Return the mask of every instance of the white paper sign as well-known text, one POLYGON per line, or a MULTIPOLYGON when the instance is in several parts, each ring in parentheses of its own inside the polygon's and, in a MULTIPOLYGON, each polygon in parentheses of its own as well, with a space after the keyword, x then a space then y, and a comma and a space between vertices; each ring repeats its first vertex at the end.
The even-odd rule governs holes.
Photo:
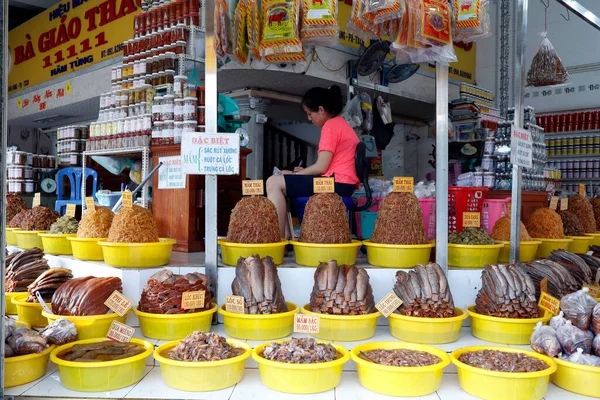
POLYGON ((182 170, 184 174, 203 175, 239 175, 239 170, 240 156, 239 135, 235 134, 221 133, 214 134, 202 133, 183 135, 181 149, 182 170))
POLYGON ((531 133, 527 130, 518 128, 513 125, 511 135, 511 163, 520 167, 531 168, 533 167, 533 147, 531 133))
POLYGON ((163 163, 163 165, 158 172, 159 175, 158 180, 158 189, 186 189, 186 177, 183 173, 181 167, 181 156, 173 156, 171 157, 160 157, 158 161, 163 163))

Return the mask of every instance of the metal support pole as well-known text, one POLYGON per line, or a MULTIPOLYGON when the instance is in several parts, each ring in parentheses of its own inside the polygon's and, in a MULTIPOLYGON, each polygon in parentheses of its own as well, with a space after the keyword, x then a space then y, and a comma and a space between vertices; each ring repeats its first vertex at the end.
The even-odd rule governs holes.
POLYGON ((448 266, 448 66, 440 63, 436 63, 436 168, 436 261, 447 274, 448 266))
MULTIPOLYGON (((1 40, 2 50, 0 56, 1 63, 0 66, 0 92, 2 96, 0 100, 1 116, 0 155, 0 222, 1 226, 0 231, 0 243, 5 244, 6 229, 5 198, 7 172, 6 159, 8 129, 7 118, 7 102, 8 96, 7 85, 9 65, 8 64, 8 25, 7 21, 8 17, 8 0, 0 0, 2 13, 0 16, 1 40)), ((0 251, 0 292, 5 294, 5 266, 6 260, 4 251, 0 251)), ((5 377, 4 363, 5 355, 5 345, 4 340, 0 340, 0 377, 5 377)), ((5 317, 5 296, 2 294, 0 302, 0 315, 3 322, 5 317)), ((0 398, 4 398, 4 380, 0 379, 0 398)), ((0 323, 0 338, 5 338, 4 323, 0 323)))
MULTIPOLYGON (((205 66, 206 122, 206 133, 217 133, 218 96, 217 85, 217 60, 214 48, 215 36, 215 30, 213 18, 215 5, 215 1, 207 1, 205 11, 206 18, 205 22, 206 30, 205 50, 206 57, 205 66)), ((218 264, 217 243, 217 175, 205 175, 205 244, 205 271, 208 276, 210 284, 209 288, 215 297, 217 294, 217 268, 218 264)))
MULTIPOLYGON (((515 103, 514 125, 519 128, 524 128, 524 84, 526 77, 525 52, 526 50, 527 26, 528 0, 518 0, 517 7, 517 18, 516 20, 517 26, 515 68, 515 84, 514 86, 516 90, 515 103)), ((511 224, 510 247, 510 259, 512 263, 519 259, 520 239, 521 199, 521 178, 522 172, 520 167, 513 165, 512 177, 511 224)))

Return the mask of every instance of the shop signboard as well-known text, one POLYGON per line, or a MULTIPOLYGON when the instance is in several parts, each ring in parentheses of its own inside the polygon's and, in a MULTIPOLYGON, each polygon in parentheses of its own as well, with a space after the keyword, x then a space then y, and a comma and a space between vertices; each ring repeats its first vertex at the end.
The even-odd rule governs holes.
POLYGON ((518 166, 526 168, 533 168, 533 147, 531 133, 527 130, 513 126, 512 125, 511 134, 511 163, 518 166))
POLYGON ((124 41, 132 38, 134 17, 141 12, 141 0, 63 0, 30 20, 9 32, 8 38, 11 65, 8 80, 8 92, 13 93, 25 89, 88 67, 121 54, 124 41))
POLYGON ((182 173, 190 175, 239 175, 240 153, 240 141, 239 135, 228 133, 218 133, 214 134, 204 133, 196 133, 183 136, 181 148, 182 173))
POLYGON ((158 172, 158 189, 186 189, 186 178, 181 169, 181 156, 173 156, 171 157, 160 157, 158 161, 163 163, 163 165, 158 172))

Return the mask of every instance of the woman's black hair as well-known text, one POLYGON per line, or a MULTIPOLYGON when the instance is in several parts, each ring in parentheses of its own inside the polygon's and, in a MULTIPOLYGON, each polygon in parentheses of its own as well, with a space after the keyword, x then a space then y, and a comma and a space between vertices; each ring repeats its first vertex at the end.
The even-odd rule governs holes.
POLYGON ((318 111, 319 107, 323 107, 325 111, 334 116, 338 116, 343 110, 343 98, 341 89, 338 85, 334 85, 329 88, 314 87, 307 91, 303 97, 301 104, 311 111, 315 112, 318 111))

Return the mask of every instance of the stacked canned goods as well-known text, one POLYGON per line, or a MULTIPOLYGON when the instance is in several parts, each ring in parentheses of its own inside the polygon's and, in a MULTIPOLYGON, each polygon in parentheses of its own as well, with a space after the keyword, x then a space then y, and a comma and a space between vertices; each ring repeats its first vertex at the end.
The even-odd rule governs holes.
POLYGON ((549 156, 581 155, 596 154, 600 154, 600 136, 569 137, 566 133, 565 137, 557 138, 551 138, 546 140, 546 144, 549 156))
POLYGON ((542 115, 537 117, 538 121, 538 125, 542 126, 546 132, 562 132, 585 131, 600 130, 600 109, 595 110, 577 111, 542 115))
POLYGON ((49 173, 54 171, 56 167, 56 157, 48 155, 40 155, 14 150, 9 150, 6 155, 7 163, 7 188, 9 193, 24 194, 33 194, 42 173, 49 173))
POLYGON ((65 126, 57 129, 57 145, 58 163, 60 167, 76 166, 80 166, 82 162, 82 154, 86 147, 86 143, 88 136, 88 126, 65 126))

